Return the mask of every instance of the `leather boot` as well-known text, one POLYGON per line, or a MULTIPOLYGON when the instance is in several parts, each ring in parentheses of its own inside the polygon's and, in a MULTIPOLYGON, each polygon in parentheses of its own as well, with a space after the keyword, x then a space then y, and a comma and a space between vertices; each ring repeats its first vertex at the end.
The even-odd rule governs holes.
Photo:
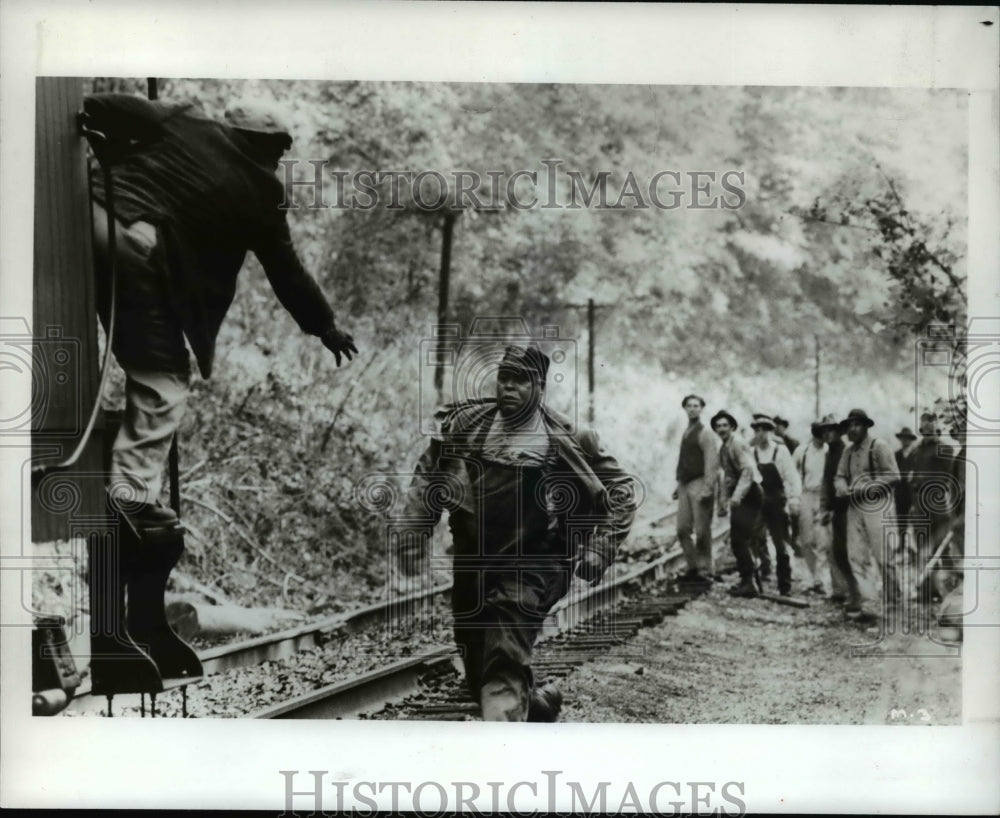
POLYGON ((91 661, 90 666, 92 694, 109 696, 120 693, 154 693, 164 690, 157 663, 131 638, 126 623, 125 592, 125 579, 121 556, 123 545, 116 529, 112 527, 89 535, 88 550, 91 661))
POLYGON ((165 591, 168 577, 184 550, 183 529, 179 527, 136 530, 123 515, 121 527, 130 540, 129 557, 125 565, 128 606, 127 619, 129 632, 136 643, 143 646, 156 662, 163 679, 195 679, 204 675, 202 665, 194 650, 175 633, 168 623, 165 610, 165 591))
POLYGON ((554 683, 549 682, 542 686, 534 688, 531 692, 527 717, 527 722, 546 723, 556 722, 563 702, 562 694, 554 683))

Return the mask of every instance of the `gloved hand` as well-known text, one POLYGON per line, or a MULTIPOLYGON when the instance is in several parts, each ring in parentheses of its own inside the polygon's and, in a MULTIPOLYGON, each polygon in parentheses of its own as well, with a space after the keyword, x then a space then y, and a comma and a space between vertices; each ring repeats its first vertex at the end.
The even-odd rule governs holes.
POLYGON ((576 567, 574 572, 576 576, 592 585, 596 585, 600 580, 605 570, 604 561, 599 555, 592 551, 588 550, 583 550, 578 554, 576 567))
POLYGON ((789 515, 794 516, 798 516, 800 512, 800 501, 797 499, 789 499, 787 502, 787 508, 789 515))
POLYGON ((341 355, 343 354, 349 361, 352 360, 352 354, 358 354, 358 351, 353 341, 353 337, 349 334, 341 331, 332 323, 329 328, 322 334, 321 339, 324 345, 334 354, 337 366, 341 366, 341 355))

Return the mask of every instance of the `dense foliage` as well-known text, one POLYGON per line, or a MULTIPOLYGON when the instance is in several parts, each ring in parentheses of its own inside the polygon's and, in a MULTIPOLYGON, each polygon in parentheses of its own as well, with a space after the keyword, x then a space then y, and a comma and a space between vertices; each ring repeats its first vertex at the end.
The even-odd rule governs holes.
MULTIPOLYGON (((194 103, 215 117, 237 93, 267 93, 286 105, 292 122, 296 181, 312 178, 311 160, 328 162, 327 170, 437 170, 451 181, 455 170, 538 173, 534 192, 572 202, 574 170, 588 188, 606 170, 609 207, 515 208, 504 191, 501 208, 426 209, 404 192, 398 208, 308 208, 314 192, 299 185, 289 219, 297 247, 361 349, 360 358, 338 370, 318 340, 302 335, 277 302, 252 257, 220 337, 217 370, 210 383, 197 383, 183 431, 184 510, 193 528, 192 567, 204 581, 234 593, 301 606, 343 605, 377 592, 385 577, 379 524, 355 502, 354 483, 368 473, 406 473, 423 444, 420 421, 436 400, 421 351, 436 320, 443 221, 454 217, 449 318, 467 331, 476 315, 520 315, 534 332, 549 324, 575 343, 575 371, 557 401, 584 417, 586 408, 587 299, 595 299, 596 424, 615 453, 646 482, 651 516, 668 506, 682 395, 692 390, 739 413, 767 410, 788 415, 801 438, 815 413, 817 355, 820 413, 865 406, 887 436, 912 417, 922 389, 940 395, 943 382, 913 384, 913 341, 935 323, 961 327, 965 320, 966 141, 965 98, 957 93, 866 89, 518 85, 214 80, 159 80, 160 98, 194 103), (692 171, 742 173, 743 206, 693 209, 692 171), (660 189, 683 195, 680 208, 636 207, 655 173, 676 170, 660 189), (638 183, 638 195, 624 195, 630 173, 638 183)), ((92 88, 145 93, 145 81, 97 79, 92 88)))

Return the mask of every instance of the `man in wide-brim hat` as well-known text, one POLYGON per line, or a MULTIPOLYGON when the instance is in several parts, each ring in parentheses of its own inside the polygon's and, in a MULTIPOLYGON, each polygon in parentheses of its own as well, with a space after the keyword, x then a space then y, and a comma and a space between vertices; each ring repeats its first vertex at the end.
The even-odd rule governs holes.
POLYGON ((885 442, 871 437, 867 432, 875 423, 863 409, 852 409, 842 422, 850 442, 842 454, 835 480, 837 496, 850 499, 847 517, 848 534, 847 543, 849 562, 859 585, 857 596, 849 601, 848 613, 870 621, 878 616, 872 605, 881 584, 884 599, 893 605, 897 600, 899 591, 894 566, 897 555, 884 535, 895 528, 894 487, 900 477, 893 452, 885 442))
POLYGON ((751 550, 751 540, 758 523, 763 496, 760 485, 761 478, 747 444, 734 434, 739 425, 733 415, 725 410, 720 410, 711 418, 711 426, 722 442, 719 452, 720 469, 716 503, 718 516, 729 515, 731 520, 730 545, 736 560, 741 582, 729 591, 732 596, 755 597, 759 593, 754 581, 756 566, 751 550))

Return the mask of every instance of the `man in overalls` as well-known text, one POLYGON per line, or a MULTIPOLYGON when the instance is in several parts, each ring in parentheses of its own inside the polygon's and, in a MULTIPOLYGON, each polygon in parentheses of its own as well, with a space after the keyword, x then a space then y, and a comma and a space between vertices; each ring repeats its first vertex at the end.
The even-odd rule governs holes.
MULTIPOLYGON (((455 639, 462 655, 468 689, 480 703, 485 721, 555 721, 562 697, 552 685, 536 688, 530 664, 534 642, 551 607, 567 593, 573 575, 595 585, 614 559, 617 546, 627 535, 634 517, 636 490, 633 480, 601 446, 593 430, 575 428, 568 419, 543 405, 549 358, 536 347, 507 346, 497 372, 496 399, 477 399, 451 404, 439 410, 440 436, 433 440, 417 464, 403 518, 435 525, 446 508, 454 546, 454 585, 452 591, 455 639), (442 485, 453 488, 442 502, 433 501, 442 485)), ((402 573, 413 576, 426 568, 428 538, 407 537, 399 542, 397 557, 402 573)))
POLYGON ((788 552, 789 542, 789 511, 794 515, 798 515, 801 490, 801 481, 792 461, 788 448, 774 439, 775 424, 769 416, 756 414, 751 426, 755 433, 752 444, 753 457, 760 474, 763 499, 761 514, 754 537, 756 551, 763 560, 767 553, 767 533, 771 535, 775 548, 776 575, 779 593, 787 597, 791 590, 791 566, 788 552))

